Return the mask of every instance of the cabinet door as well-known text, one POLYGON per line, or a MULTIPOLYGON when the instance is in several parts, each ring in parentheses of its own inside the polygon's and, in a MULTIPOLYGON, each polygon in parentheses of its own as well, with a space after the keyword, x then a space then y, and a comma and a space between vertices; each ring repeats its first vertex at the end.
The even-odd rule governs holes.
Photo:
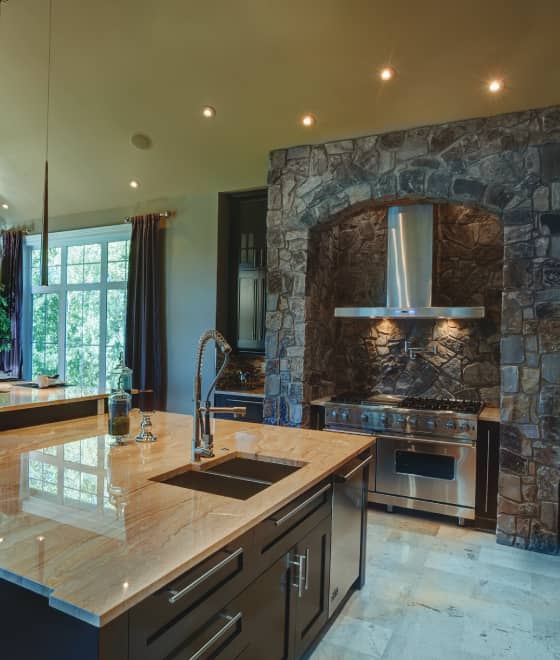
POLYGON ((242 607, 247 623, 247 635, 250 641, 248 645, 239 657, 243 660, 284 660, 289 658, 289 643, 290 601, 293 597, 290 587, 289 576, 289 557, 287 553, 254 581, 242 595, 242 607))
POLYGON ((291 553, 291 562, 297 562, 301 566, 300 570, 292 563, 292 576, 293 614, 292 629, 294 658, 300 658, 317 636, 327 621, 328 609, 331 533, 331 516, 325 519, 297 544, 295 552, 291 553))
POLYGON ((490 422, 479 422, 478 428, 477 449, 476 507, 475 512, 475 527, 492 531, 496 530, 499 462, 499 439, 500 427, 498 423, 490 422))
POLYGON ((238 276, 237 348, 245 350, 264 351, 265 320, 265 301, 266 289, 265 270, 261 268, 242 269, 240 266, 238 276))

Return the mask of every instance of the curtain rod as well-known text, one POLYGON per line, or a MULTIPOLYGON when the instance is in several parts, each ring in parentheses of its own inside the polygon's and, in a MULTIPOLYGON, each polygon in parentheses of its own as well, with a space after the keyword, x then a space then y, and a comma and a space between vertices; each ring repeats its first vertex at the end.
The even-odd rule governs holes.
POLYGON ((7 228, 0 230, 0 233, 3 234, 12 232, 21 231, 25 234, 29 234, 34 230, 34 226, 35 225, 32 224, 28 225, 24 225, 7 228))
MULTIPOLYGON (((159 217, 162 218, 168 218, 175 214, 171 211, 165 211, 159 213, 159 217)), ((131 223, 131 222, 133 218, 131 217, 125 217, 124 222, 127 223, 131 223)), ((151 214, 146 214, 149 215, 151 214)))

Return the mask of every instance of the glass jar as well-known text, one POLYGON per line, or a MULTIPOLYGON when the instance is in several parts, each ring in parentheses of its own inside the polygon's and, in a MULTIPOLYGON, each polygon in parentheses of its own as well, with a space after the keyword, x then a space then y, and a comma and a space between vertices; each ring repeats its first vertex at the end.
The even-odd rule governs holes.
POLYGON ((131 395, 132 391, 132 377, 133 371, 125 365, 123 355, 121 352, 118 364, 116 366, 110 373, 110 381, 111 393, 117 392, 123 390, 131 395))
POLYGON ((108 431, 114 440, 114 444, 124 444, 125 439, 130 435, 130 414, 132 398, 129 393, 122 389, 109 395, 108 404, 109 426, 108 431))

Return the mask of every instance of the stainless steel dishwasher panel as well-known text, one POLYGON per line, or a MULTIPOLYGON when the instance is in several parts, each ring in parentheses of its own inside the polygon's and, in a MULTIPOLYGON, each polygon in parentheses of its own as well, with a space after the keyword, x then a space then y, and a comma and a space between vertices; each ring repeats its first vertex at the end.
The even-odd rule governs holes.
POLYGON ((332 525, 329 609, 328 616, 331 617, 360 574, 362 519, 363 508, 366 504, 368 483, 364 480, 364 468, 373 461, 373 455, 365 458, 354 459, 341 468, 334 476, 334 486, 332 504, 332 525))

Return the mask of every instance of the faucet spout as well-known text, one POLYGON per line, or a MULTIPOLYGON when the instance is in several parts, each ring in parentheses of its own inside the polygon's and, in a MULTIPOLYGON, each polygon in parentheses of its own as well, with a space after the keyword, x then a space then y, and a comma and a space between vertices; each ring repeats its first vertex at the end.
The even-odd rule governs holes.
POLYGON ((224 408, 226 407, 215 408, 210 405, 210 398, 213 391, 228 362, 231 351, 231 347, 221 333, 216 330, 207 330, 200 337, 198 346, 195 369, 194 392, 193 428, 192 449, 192 460, 198 462, 202 457, 214 457, 210 413, 230 413, 235 416, 246 414, 246 408, 242 407, 224 408), (213 340, 223 355, 223 361, 215 377, 210 386, 204 401, 202 399, 202 371, 204 351, 209 340, 213 340))

